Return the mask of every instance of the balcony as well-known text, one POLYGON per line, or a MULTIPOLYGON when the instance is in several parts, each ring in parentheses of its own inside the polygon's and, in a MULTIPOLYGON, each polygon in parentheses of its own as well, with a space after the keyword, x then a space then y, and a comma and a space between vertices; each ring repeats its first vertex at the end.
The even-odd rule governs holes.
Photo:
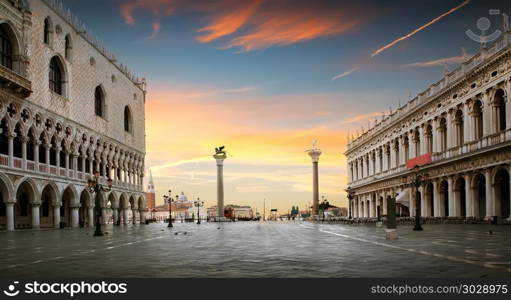
MULTIPOLYGON (((438 163, 442 163, 442 161, 449 159, 457 159, 462 157, 471 153, 475 153, 479 151, 483 151, 507 142, 511 142, 511 128, 504 131, 488 135, 478 140, 467 142, 461 146, 451 148, 445 151, 432 153, 432 164, 438 163)), ((348 183, 352 188, 362 186, 364 185, 380 179, 389 178, 398 174, 405 174, 408 170, 403 164, 402 166, 396 167, 359 179, 353 181, 348 183)))
MULTIPOLYGON (((36 164, 34 161, 26 160, 26 169, 24 169, 23 159, 16 157, 12 157, 12 167, 9 166, 9 156, 0 154, 0 167, 5 168, 9 168, 13 170, 17 170, 26 171, 38 175, 49 175, 53 177, 59 177, 62 179, 80 181, 86 184, 86 180, 93 175, 85 172, 76 171, 72 169, 61 168, 57 168, 57 166, 49 165, 42 163, 36 164)), ((122 180, 113 180, 113 188, 126 189, 139 192, 143 191, 143 186, 140 184, 136 184, 120 181, 122 180)), ((99 180, 104 184, 106 184, 106 178, 102 175, 99 180)))
POLYGON ((19 74, 10 69, 0 65, 0 83, 4 87, 12 90, 21 98, 27 98, 32 93, 31 86, 31 82, 19 74))

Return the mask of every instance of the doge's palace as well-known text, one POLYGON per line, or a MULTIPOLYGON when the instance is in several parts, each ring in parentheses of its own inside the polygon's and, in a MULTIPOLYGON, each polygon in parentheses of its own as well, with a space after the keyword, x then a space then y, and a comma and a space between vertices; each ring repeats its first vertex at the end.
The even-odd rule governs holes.
POLYGON ((100 181, 105 182, 107 178, 113 179, 112 191, 99 193, 102 223, 123 224, 145 222, 146 203, 143 188, 145 145, 144 107, 146 87, 145 80, 135 76, 95 39, 75 17, 56 0, 0 0, 0 228, 7 229, 94 226, 95 196, 86 189, 87 181, 96 170, 100 173, 100 181))
POLYGON ((353 218, 373 218, 387 213, 387 200, 391 197, 396 197, 398 217, 415 217, 417 190, 420 197, 420 216, 433 220, 476 222, 496 219, 500 222, 510 222, 511 128, 511 106, 510 102, 511 84, 511 32, 505 27, 501 38, 489 46, 482 47, 479 53, 460 65, 457 69, 446 73, 442 79, 396 110, 356 138, 350 138, 345 154, 348 162, 348 191, 351 195, 350 207, 353 218), (425 161, 418 167, 412 169, 413 161, 425 161), (419 188, 414 183, 417 175, 422 179, 419 188))

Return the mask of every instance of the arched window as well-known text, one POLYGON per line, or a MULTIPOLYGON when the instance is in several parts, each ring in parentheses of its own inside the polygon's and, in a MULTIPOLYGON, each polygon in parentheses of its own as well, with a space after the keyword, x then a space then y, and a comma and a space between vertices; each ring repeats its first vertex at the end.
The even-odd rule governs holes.
POLYGON ((50 44, 51 33, 52 31, 51 26, 51 22, 49 18, 46 18, 44 21, 44 43, 48 45, 50 44))
POLYGON ((442 118, 440 121, 439 129, 440 137, 440 150, 442 151, 446 151, 447 149, 447 123, 445 118, 442 118))
POLYGON ((7 68, 12 69, 13 67, 13 52, 11 40, 8 34, 4 28, 0 26, 0 53, 1 65, 7 68))
POLYGON ((415 156, 420 156, 421 154, 421 145, 420 134, 418 129, 417 128, 414 132, 415 151, 415 156))
POLYGON ((72 58, 72 43, 70 35, 68 33, 65 38, 65 58, 69 60, 72 58))
POLYGON ((496 92, 493 104, 494 108, 495 107, 494 111, 494 115, 495 119, 497 132, 505 131, 506 127, 506 104, 504 99, 505 95, 503 90, 501 89, 500 89, 496 92))
POLYGON ((124 130, 127 132, 132 132, 132 125, 131 114, 130 110, 128 106, 125 106, 124 113, 124 130))
POLYGON ((100 117, 104 117, 104 95, 102 90, 100 86, 97 86, 95 90, 95 114, 100 117))
POLYGON ((425 135, 426 149, 427 153, 432 153, 433 151, 433 132, 431 124, 426 127, 425 135))
POLYGON ((472 109, 473 123, 475 136, 473 137, 477 140, 482 138, 483 136, 483 120, 482 103, 480 100, 476 100, 474 104, 472 109))
POLYGON ((49 86, 50 90, 60 95, 63 95, 63 70, 62 65, 58 58, 55 56, 51 59, 49 69, 49 86))

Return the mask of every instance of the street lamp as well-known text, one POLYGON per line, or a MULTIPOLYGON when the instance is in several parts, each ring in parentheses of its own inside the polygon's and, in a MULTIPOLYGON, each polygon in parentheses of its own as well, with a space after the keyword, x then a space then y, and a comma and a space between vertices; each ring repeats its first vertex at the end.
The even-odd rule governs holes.
POLYGON ((352 200, 354 197, 352 192, 350 188, 347 188, 346 191, 347 193, 347 197, 349 201, 349 219, 352 219, 352 200))
POLYGON ((99 179, 100 175, 99 171, 94 171, 94 179, 90 178, 87 183, 87 187, 88 191, 95 194, 95 198, 96 218, 95 222, 96 224, 96 228, 93 236, 102 236, 104 235, 101 229, 100 217, 101 211, 101 206, 99 196, 99 192, 107 192, 111 191, 113 180, 108 177, 107 181, 107 185, 106 187, 99 183, 99 179))
POLYGON ((169 195, 163 195, 163 196, 165 203, 168 203, 169 207, 169 222, 168 226, 169 228, 173 227, 172 222, 171 207, 173 200, 173 198, 171 196, 171 190, 169 190, 169 195))
POLYGON ((197 218, 198 216, 197 224, 201 224, 200 219, 200 207, 204 205, 204 202, 199 200, 201 199, 198 196, 197 201, 194 202, 196 207, 197 207, 197 218))

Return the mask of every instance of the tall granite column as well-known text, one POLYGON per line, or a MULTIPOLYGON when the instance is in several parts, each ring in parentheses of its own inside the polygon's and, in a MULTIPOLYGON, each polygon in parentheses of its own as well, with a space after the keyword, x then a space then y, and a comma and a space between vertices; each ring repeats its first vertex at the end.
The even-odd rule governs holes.
POLYGON ((319 158, 322 152, 319 148, 318 150, 314 144, 313 148, 307 151, 312 160, 313 168, 313 201, 312 216, 318 216, 319 212, 319 183, 318 166, 319 158))
POLYGON ((217 201, 218 217, 218 221, 221 221, 224 217, 224 196, 223 173, 223 162, 226 158, 227 154, 223 151, 218 151, 212 156, 215 158, 217 166, 217 201))

